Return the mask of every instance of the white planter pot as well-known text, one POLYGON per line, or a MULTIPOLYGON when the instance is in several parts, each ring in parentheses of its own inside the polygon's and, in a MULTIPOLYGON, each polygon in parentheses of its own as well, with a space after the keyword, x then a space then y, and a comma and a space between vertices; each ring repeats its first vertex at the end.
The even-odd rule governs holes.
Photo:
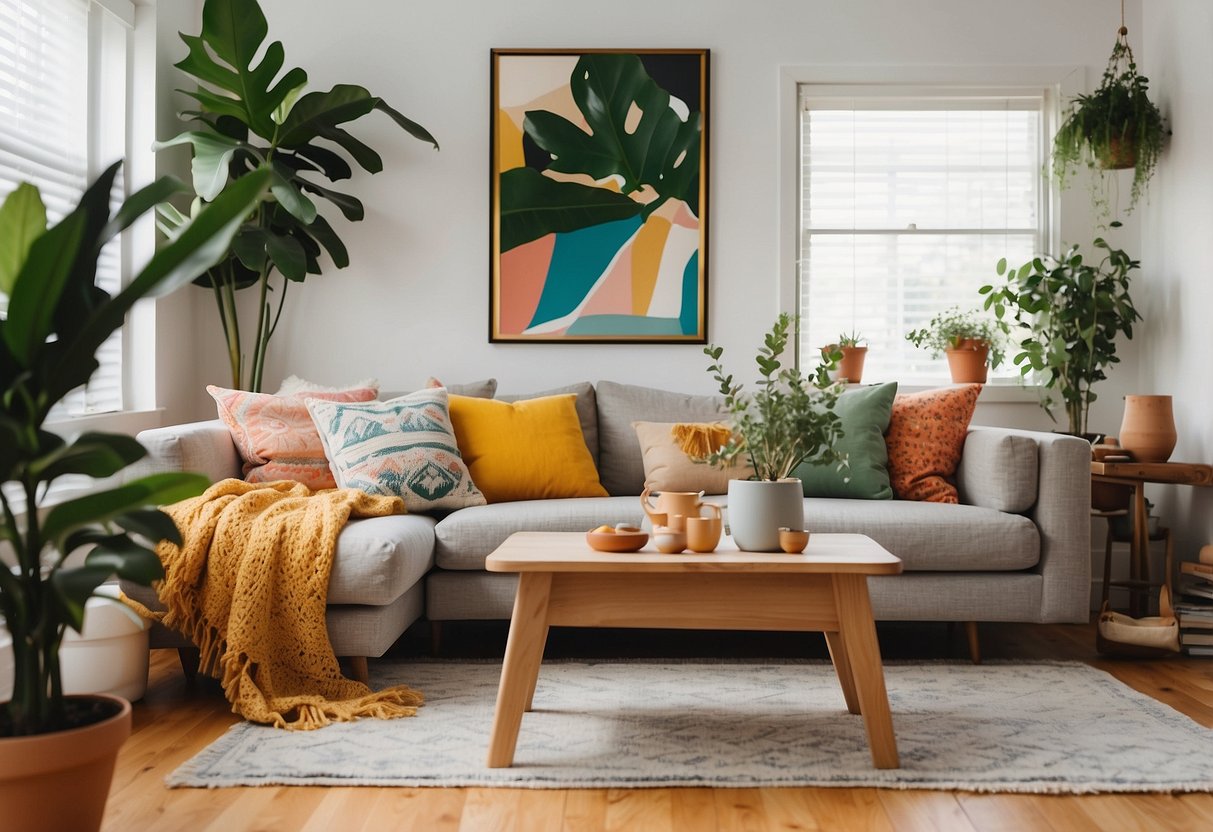
POLYGON ((775 482, 742 480, 730 480, 728 492, 728 521, 731 535, 739 548, 745 551, 764 552, 780 552, 778 528, 804 529, 803 488, 800 479, 787 479, 775 482))
MULTIPOLYGON (((86 604, 84 631, 81 635, 69 630, 66 634, 59 653, 64 694, 108 694, 135 701, 143 697, 146 689, 149 656, 147 626, 134 613, 116 601, 92 597, 86 604)), ((11 699, 14 673, 10 633, 0 627, 0 703, 11 699)))

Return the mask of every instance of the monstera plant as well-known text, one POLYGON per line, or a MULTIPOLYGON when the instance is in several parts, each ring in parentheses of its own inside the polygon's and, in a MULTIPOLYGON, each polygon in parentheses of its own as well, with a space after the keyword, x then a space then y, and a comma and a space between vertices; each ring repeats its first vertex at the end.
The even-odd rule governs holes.
POLYGON ((694 110, 683 120, 671 107, 671 96, 650 77, 638 55, 593 53, 581 55, 570 77, 570 91, 591 133, 558 114, 544 110, 527 111, 522 131, 552 158, 545 170, 564 175, 582 175, 596 182, 617 176, 619 191, 552 178, 526 165, 503 172, 500 179, 501 251, 506 251, 551 233, 572 231, 603 223, 635 217, 646 219, 672 198, 684 201, 693 214, 699 214, 699 166, 702 114, 694 110))
MULTIPOLYGON (((193 148, 192 176, 198 204, 212 201, 233 183, 261 168, 270 170, 272 197, 245 220, 225 257, 196 282, 213 290, 225 336, 234 388, 260 390, 268 345, 281 316, 289 284, 321 272, 320 258, 325 251, 338 269, 349 265, 348 251, 331 224, 318 213, 314 197, 331 202, 349 222, 364 218, 363 204, 353 195, 328 188, 328 184, 352 177, 351 160, 369 174, 384 169, 380 155, 341 126, 378 110, 411 136, 439 147, 430 132, 360 86, 340 84, 326 92, 304 92, 308 75, 298 66, 283 72, 285 56, 281 41, 267 43, 268 23, 256 0, 205 0, 200 35, 180 35, 190 51, 176 66, 200 82, 200 88, 185 92, 199 105, 181 116, 195 120, 194 128, 158 144, 158 148, 187 144, 193 148), (251 361, 246 362, 235 295, 238 290, 256 286, 259 296, 251 361), (270 304, 271 276, 281 274, 276 304, 270 304)), ((169 233, 187 221, 188 217, 170 206, 161 213, 169 233)))

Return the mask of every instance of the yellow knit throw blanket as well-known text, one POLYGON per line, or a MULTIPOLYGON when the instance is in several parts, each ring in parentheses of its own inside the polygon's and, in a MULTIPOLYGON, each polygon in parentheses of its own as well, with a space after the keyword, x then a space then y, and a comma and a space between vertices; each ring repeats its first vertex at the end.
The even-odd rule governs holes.
POLYGON ((219 679, 234 711, 250 721, 291 729, 309 730, 362 717, 391 718, 414 715, 423 696, 403 685, 373 692, 364 684, 343 677, 328 638, 325 619, 328 584, 338 534, 349 518, 404 514, 404 504, 399 497, 372 496, 350 488, 313 493, 301 484, 290 482, 255 484, 229 478, 212 486, 202 495, 164 508, 182 531, 184 546, 163 544, 157 549, 167 575, 157 590, 168 611, 157 615, 164 624, 188 636, 201 650, 201 669, 219 679))

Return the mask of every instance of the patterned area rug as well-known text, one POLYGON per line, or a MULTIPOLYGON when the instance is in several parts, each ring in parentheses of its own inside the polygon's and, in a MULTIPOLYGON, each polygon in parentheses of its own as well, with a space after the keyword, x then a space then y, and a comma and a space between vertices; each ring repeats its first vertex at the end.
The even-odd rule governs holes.
POLYGON ((496 662, 372 662, 372 685, 407 683, 425 692, 428 701, 415 718, 338 724, 313 732, 290 732, 241 723, 169 776, 170 786, 305 785, 494 786, 543 788, 706 786, 860 786, 959 789, 990 792, 1072 793, 1146 791, 1213 791, 1213 732, 1098 670, 1079 663, 889 665, 886 676, 902 768, 884 771, 873 769, 861 717, 848 714, 830 664, 812 663, 547 662, 542 666, 533 711, 524 716, 514 768, 489 770, 484 764, 500 668, 496 662))

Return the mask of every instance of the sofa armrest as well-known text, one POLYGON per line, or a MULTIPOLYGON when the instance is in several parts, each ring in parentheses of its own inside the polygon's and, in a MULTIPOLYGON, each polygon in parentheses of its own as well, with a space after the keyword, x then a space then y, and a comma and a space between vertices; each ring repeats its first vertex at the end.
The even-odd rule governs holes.
POLYGON ((141 431, 136 437, 147 450, 149 455, 128 469, 130 478, 164 472, 193 472, 205 474, 214 482, 231 477, 241 477, 241 461, 228 429, 222 421, 217 419, 141 431))
POLYGON ((963 456, 958 478, 962 493, 981 493, 976 478, 982 470, 987 477, 997 476, 997 468, 991 468, 985 454, 997 448, 1015 448, 1028 439, 1036 445, 1037 484, 1035 497, 1026 513, 1036 524, 1040 537, 1040 559, 1035 571, 1043 577, 1040 622, 1088 622, 1090 613, 1091 552, 1090 547, 1090 444, 1084 439, 1063 434, 988 427, 973 427, 966 442, 965 458, 972 452, 974 457, 966 460, 963 456))

